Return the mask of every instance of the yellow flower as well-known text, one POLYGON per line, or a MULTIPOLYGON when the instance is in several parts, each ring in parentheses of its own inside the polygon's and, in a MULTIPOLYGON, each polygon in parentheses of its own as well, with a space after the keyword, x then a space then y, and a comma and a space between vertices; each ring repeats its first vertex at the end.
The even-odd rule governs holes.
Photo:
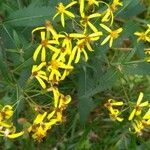
POLYGON ((0 111, 0 122, 8 119, 11 117, 12 117, 13 113, 12 106, 8 105, 5 105, 0 111))
POLYGON ((74 67, 68 64, 65 64, 61 61, 59 59, 55 59, 51 58, 53 59, 49 62, 48 66, 48 70, 50 74, 49 77, 49 81, 56 82, 60 81, 61 77, 61 71, 68 70, 72 70, 73 68, 74 67))
POLYGON ((132 128, 129 128, 129 131, 132 133, 140 135, 142 134, 142 130, 144 129, 143 123, 141 121, 135 120, 132 124, 132 128))
POLYGON ((84 14, 81 15, 81 17, 82 17, 80 22, 82 22, 80 23, 84 26, 85 30, 84 28, 84 33, 86 33, 88 25, 93 32, 98 32, 98 29, 89 21, 93 18, 96 18, 101 16, 101 14, 97 13, 93 13, 95 14, 92 14, 88 16, 87 16, 84 14))
POLYGON ((41 61, 45 61, 46 59, 46 48, 47 48, 55 52, 56 52, 56 48, 51 45, 52 44, 59 44, 58 41, 54 40, 50 40, 46 39, 45 31, 44 33, 42 30, 41 35, 41 43, 36 49, 33 55, 33 60, 36 61, 40 51, 42 51, 41 54, 41 61))
POLYGON ((111 25, 112 25, 114 18, 114 14, 113 13, 117 10, 117 6, 123 6, 122 2, 119 2, 119 0, 114 0, 112 4, 110 5, 106 4, 108 3, 102 2, 103 3, 108 7, 105 13, 105 14, 102 19, 102 22, 108 22, 111 18, 111 25))
POLYGON ((93 50, 90 44, 91 44, 92 41, 97 41, 102 34, 102 32, 96 32, 88 35, 86 34, 72 33, 71 32, 70 37, 80 39, 81 37, 81 44, 83 42, 89 51, 93 51, 93 50))
POLYGON ((88 60, 88 56, 86 51, 85 50, 85 45, 83 41, 82 40, 78 40, 75 47, 73 49, 69 59, 69 63, 71 63, 75 58, 75 61, 73 62, 78 63, 79 61, 81 56, 81 52, 82 54, 83 52, 85 59, 86 62, 88 60))
POLYGON ((113 99, 109 99, 107 103, 104 104, 104 105, 108 110, 112 109, 113 106, 123 106, 124 102, 123 104, 123 101, 117 101, 113 99))
POLYGON ((47 113, 47 112, 42 113, 44 114, 38 114, 33 123, 33 125, 31 125, 28 129, 29 134, 30 132, 34 133, 32 135, 33 139, 38 140, 36 141, 41 142, 44 137, 46 136, 47 132, 52 126, 53 125, 57 123, 57 120, 56 119, 52 119, 49 121, 45 122, 44 119, 46 119, 47 113))
POLYGON ((128 119, 128 120, 132 120, 136 114, 136 116, 139 116, 140 115, 143 107, 148 106, 148 101, 146 101, 142 103, 141 102, 143 98, 143 96, 144 96, 142 92, 141 91, 139 96, 135 107, 132 111, 128 119))
POLYGON ((88 4, 88 6, 93 6, 94 5, 99 6, 99 0, 87 0, 88 4))
POLYGON ((63 110, 67 108, 66 107, 71 101, 71 96, 69 95, 65 96, 58 91, 58 88, 54 87, 52 87, 52 89, 54 97, 54 110, 53 112, 49 114, 47 118, 50 119, 55 113, 56 115, 56 119, 58 122, 62 122, 63 120, 63 110))
POLYGON ((109 116, 111 117, 109 118, 115 121, 116 119, 117 121, 122 122, 123 120, 123 118, 118 116, 122 113, 117 109, 113 109, 112 106, 109 110, 110 112, 109 116))
POLYGON ((48 81, 48 76, 47 78, 46 72, 41 70, 46 64, 46 62, 43 62, 39 65, 33 65, 32 69, 32 73, 31 78, 34 77, 36 78, 44 90, 46 87, 46 85, 44 81, 42 80, 48 81))
POLYGON ((63 3, 59 3, 57 7, 56 6, 57 12, 53 18, 54 20, 56 16, 57 17, 60 13, 61 15, 61 22, 63 27, 65 27, 65 20, 64 15, 68 15, 66 16, 73 18, 76 16, 74 14, 69 11, 65 10, 71 7, 77 3, 78 2, 74 1, 70 3, 66 6, 63 5, 63 3))
POLYGON ((150 28, 149 28, 144 32, 135 32, 134 35, 138 36, 137 42, 138 41, 143 41, 147 42, 145 41, 150 42, 150 28))
POLYGON ((121 0, 113 0, 113 2, 110 6, 111 9, 114 13, 116 11, 118 6, 123 6, 123 3, 119 1, 121 0))
POLYGON ((121 33, 123 29, 121 28, 120 28, 116 30, 112 30, 105 25, 104 24, 100 24, 100 26, 110 33, 104 40, 101 44, 102 45, 103 45, 109 41, 110 39, 109 46, 110 47, 112 47, 113 41, 114 39, 118 38, 119 34, 120 33, 121 33))
POLYGON ((58 35, 54 28, 53 27, 50 21, 46 21, 45 24, 44 28, 42 25, 42 27, 38 27, 33 30, 32 31, 32 36, 33 34, 33 33, 37 31, 46 29, 46 31, 51 33, 53 37, 53 38, 57 40, 58 39, 58 35))

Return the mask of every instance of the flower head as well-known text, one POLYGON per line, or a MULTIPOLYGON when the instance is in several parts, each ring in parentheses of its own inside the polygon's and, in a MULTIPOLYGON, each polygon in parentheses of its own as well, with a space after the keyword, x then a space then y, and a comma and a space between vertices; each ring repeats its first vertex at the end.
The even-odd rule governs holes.
POLYGON ((100 26, 110 33, 103 41, 101 44, 102 45, 103 45, 109 41, 110 39, 109 46, 110 47, 112 47, 113 41, 114 39, 118 38, 119 34, 121 33, 123 29, 121 28, 120 28, 116 30, 111 30, 110 28, 103 24, 100 24, 100 26))
POLYGON ((144 103, 141 102, 143 98, 143 96, 144 96, 142 92, 141 91, 137 101, 136 105, 130 114, 130 115, 128 119, 128 120, 132 120, 136 114, 136 116, 139 116, 141 114, 142 110, 142 108, 148 106, 148 101, 142 102, 144 103))
POLYGON ((67 15, 69 17, 74 18, 75 16, 73 13, 65 9, 67 9, 71 7, 77 3, 78 2, 74 1, 70 3, 66 6, 63 5, 63 3, 59 3, 57 7, 56 6, 57 12, 53 18, 54 20, 60 13, 61 15, 61 22, 63 27, 65 27, 65 20, 64 15, 67 15))

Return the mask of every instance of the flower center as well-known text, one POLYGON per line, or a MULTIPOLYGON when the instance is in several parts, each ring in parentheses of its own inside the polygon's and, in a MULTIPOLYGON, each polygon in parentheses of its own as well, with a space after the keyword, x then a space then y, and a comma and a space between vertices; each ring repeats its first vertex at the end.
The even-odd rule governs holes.
POLYGON ((51 64, 52 68, 57 70, 59 67, 59 65, 57 61, 56 60, 52 60, 50 64, 51 64))
POLYGON ((63 13, 65 12, 65 8, 63 4, 64 3, 59 3, 58 7, 56 7, 58 11, 58 12, 63 13))
POLYGON ((42 42, 41 40, 41 44, 44 48, 48 43, 48 40, 43 40, 42 42))
POLYGON ((111 37, 115 39, 120 35, 115 31, 112 31, 110 34, 111 37))

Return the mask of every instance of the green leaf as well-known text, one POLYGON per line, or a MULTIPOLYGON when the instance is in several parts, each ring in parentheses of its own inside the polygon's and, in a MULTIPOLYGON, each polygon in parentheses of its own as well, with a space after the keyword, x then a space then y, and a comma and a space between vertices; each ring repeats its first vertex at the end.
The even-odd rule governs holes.
POLYGON ((52 15, 53 16, 55 11, 53 10, 56 8, 52 7, 49 6, 49 7, 44 6, 40 7, 30 7, 29 5, 29 7, 19 10, 16 11, 12 13, 11 14, 4 22, 6 24, 10 24, 16 26, 37 26, 43 24, 45 20, 52 19, 52 15))
POLYGON ((123 8, 122 6, 118 12, 117 12, 116 16, 118 16, 122 18, 123 19, 127 19, 137 15, 143 12, 145 9, 144 4, 143 6, 140 0, 133 0, 135 1, 131 0, 124 0, 123 3, 123 8))

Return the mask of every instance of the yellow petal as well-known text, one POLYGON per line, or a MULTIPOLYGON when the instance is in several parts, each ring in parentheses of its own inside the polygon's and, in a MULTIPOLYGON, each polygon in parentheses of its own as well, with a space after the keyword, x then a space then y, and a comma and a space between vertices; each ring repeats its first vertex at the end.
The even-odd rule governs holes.
POLYGON ((98 13, 95 13, 88 16, 88 18, 89 18, 92 19, 90 18, 100 17, 102 15, 98 13))
POLYGON ((112 47, 113 42, 113 38, 112 37, 110 38, 109 47, 112 47))
POLYGON ((143 119, 150 119, 150 109, 149 109, 144 116, 143 119))
POLYGON ((95 32, 98 32, 97 28, 90 22, 88 20, 88 24, 91 29, 95 32))
POLYGON ((77 1, 74 1, 70 3, 64 8, 66 9, 73 6, 73 5, 77 4, 77 1))
POLYGON ((80 59, 80 50, 77 50, 77 54, 75 59, 75 63, 78 63, 80 59))
POLYGON ((24 133, 24 131, 22 131, 20 132, 8 135, 5 137, 11 138, 9 139, 17 138, 23 135, 24 133))
POLYGON ((36 31, 46 29, 45 27, 38 27, 32 30, 32 34, 36 31))
POLYGON ((42 122, 43 122, 43 121, 47 114, 47 112, 42 113, 44 114, 38 114, 36 118, 33 123, 34 124, 38 124, 42 122))
POLYGON ((42 47, 42 45, 40 44, 35 51, 33 55, 33 60, 36 61, 37 59, 37 57, 42 47))
POLYGON ((49 114, 48 114, 47 118, 48 120, 52 118, 54 116, 55 112, 56 111, 53 111, 49 114))
POLYGON ((136 108, 135 110, 134 108, 130 115, 128 119, 130 121, 133 119, 136 112, 136 108))
POLYGON ((83 49, 82 51, 84 55, 85 59, 86 63, 88 59, 88 56, 85 50, 83 49))
POLYGON ((105 25, 104 24, 100 24, 100 26, 106 30, 106 31, 111 32, 111 29, 109 28, 105 25))
POLYGON ((74 18, 76 16, 74 14, 68 11, 63 12, 68 16, 74 18))
POLYGON ((101 44, 102 45, 103 45, 109 41, 110 37, 110 35, 106 37, 101 44))
POLYGON ((64 17, 64 13, 62 13, 61 16, 61 22, 63 27, 65 27, 65 22, 64 17))
POLYGON ((36 76, 36 78, 44 90, 46 88, 46 84, 44 82, 40 77, 36 76))
POLYGON ((84 1, 86 0, 79 0, 80 6, 80 14, 82 17, 84 10, 84 1))
POLYGON ((138 106, 143 107, 148 106, 149 102, 148 104, 148 101, 146 101, 142 103, 138 106))
POLYGON ((36 69, 36 71, 38 71, 42 69, 46 64, 46 62, 42 62, 36 69))
POLYGON ((138 106, 141 102, 143 98, 144 95, 141 91, 137 101, 137 104, 138 106))
POLYGON ((45 61, 46 57, 46 51, 45 47, 42 48, 41 57, 41 61, 45 61))
POLYGON ((41 40, 44 41, 45 39, 45 32, 41 32, 41 40))

